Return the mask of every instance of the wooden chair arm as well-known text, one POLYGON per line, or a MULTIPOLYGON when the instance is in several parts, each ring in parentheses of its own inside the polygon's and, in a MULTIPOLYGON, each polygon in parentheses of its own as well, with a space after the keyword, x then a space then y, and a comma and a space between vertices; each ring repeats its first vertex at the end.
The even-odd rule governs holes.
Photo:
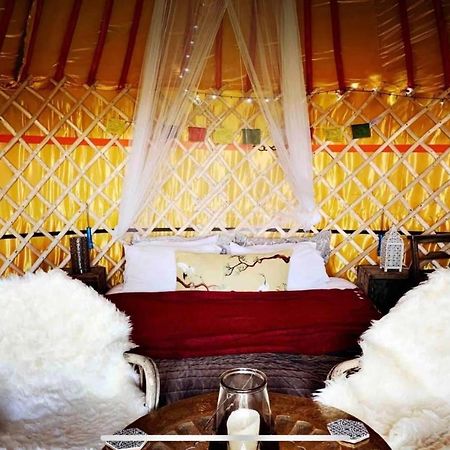
POLYGON ((154 361, 149 357, 133 353, 126 352, 124 355, 125 360, 137 368, 139 375, 139 386, 144 391, 146 406, 149 411, 157 408, 158 406, 160 391, 160 379, 157 367, 154 361))
POLYGON ((334 366, 330 371, 327 376, 327 381, 335 379, 340 376, 345 375, 346 378, 354 373, 358 372, 360 369, 360 358, 356 358, 344 361, 334 366))

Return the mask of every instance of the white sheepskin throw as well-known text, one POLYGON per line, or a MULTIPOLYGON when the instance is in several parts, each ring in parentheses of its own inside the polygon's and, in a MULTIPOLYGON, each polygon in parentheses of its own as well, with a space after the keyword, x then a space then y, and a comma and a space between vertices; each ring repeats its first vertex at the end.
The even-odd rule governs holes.
POLYGON ((143 394, 136 385, 136 378, 133 370, 123 357, 123 352, 133 347, 129 339, 130 325, 126 316, 118 311, 113 304, 79 281, 71 279, 62 270, 54 270, 48 273, 40 272, 19 277, 14 276, 0 280, 0 447, 15 448, 101 448, 100 435, 114 433, 145 413, 143 394))
POLYGON ((393 449, 450 449, 450 269, 441 269, 430 275, 430 279, 407 293, 387 315, 375 322, 362 336, 361 345, 363 352, 360 371, 348 377, 343 376, 331 381, 315 397, 319 401, 346 411, 362 420, 384 437, 393 449))

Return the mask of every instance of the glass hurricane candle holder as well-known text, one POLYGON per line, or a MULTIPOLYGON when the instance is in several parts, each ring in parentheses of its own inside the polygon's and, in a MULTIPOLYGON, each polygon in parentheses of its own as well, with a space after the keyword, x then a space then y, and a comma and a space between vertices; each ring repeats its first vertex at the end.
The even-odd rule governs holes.
MULTIPOLYGON (((215 416, 215 430, 217 434, 272 434, 272 422, 270 405, 267 387, 267 379, 265 374, 257 369, 245 368, 239 368, 226 371, 220 377, 220 388, 215 416)), ((229 443, 229 450, 255 450, 258 446, 258 441, 235 441, 229 443)), ((267 442, 259 443, 259 449, 278 448, 277 443, 267 442)), ((213 443, 218 445, 210 446, 210 448, 227 448, 226 443, 213 443)))

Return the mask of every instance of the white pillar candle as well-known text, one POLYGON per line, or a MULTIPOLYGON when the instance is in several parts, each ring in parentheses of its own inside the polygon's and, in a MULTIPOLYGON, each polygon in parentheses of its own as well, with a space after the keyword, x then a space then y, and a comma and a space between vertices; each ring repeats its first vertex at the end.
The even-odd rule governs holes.
MULTIPOLYGON (((229 435, 259 435, 260 421, 260 415, 256 410, 245 408, 242 408, 232 411, 227 421, 227 430, 229 435)), ((255 441, 233 441, 229 442, 230 450, 257 450, 258 440, 255 441)))

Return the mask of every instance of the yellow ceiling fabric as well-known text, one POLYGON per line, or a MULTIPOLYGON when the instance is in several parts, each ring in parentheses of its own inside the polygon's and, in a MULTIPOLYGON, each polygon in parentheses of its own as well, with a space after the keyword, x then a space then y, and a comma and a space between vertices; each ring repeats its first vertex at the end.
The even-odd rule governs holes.
MULTIPOLYGON (((152 15, 153 0, 81 1, 79 14, 72 34, 67 32, 75 1, 39 0, 0 1, 0 275, 68 264, 69 233, 81 233, 86 227, 85 205, 88 201, 94 226, 95 262, 107 265, 111 282, 119 281, 123 250, 109 235, 117 223, 117 205, 121 196, 123 171, 133 133, 133 115, 147 32, 152 15), (64 77, 59 84, 53 80, 58 63, 64 62, 64 77), (13 4, 9 22, 1 22, 9 6, 13 4), (109 20, 104 21, 108 4, 112 5, 109 20), (90 72, 95 74, 92 86, 87 85, 90 72), (66 58, 62 51, 64 42, 69 43, 66 58), (125 86, 118 87, 125 73, 125 86), (135 19, 140 2, 142 13, 135 19), (103 46, 98 40, 104 30, 103 46)), ((297 0, 297 9, 303 49, 305 49, 305 6, 310 5, 312 89, 309 104, 315 179, 315 196, 323 217, 316 227, 333 229, 334 252, 327 266, 330 273, 355 278, 354 266, 363 262, 376 263, 376 231, 398 222, 402 232, 450 231, 450 129, 450 103, 445 84, 444 63, 435 5, 441 5, 447 41, 450 30, 450 1, 406 1, 415 86, 411 96, 407 96, 408 78, 398 0, 338 0, 341 52, 345 92, 335 93, 339 89, 330 0, 297 0), (370 123, 371 137, 352 140, 351 124, 370 123)), ((247 77, 229 19, 225 14, 220 36, 208 57, 199 88, 199 104, 194 103, 188 126, 207 127, 206 142, 222 131, 232 137, 232 145, 223 145, 219 157, 202 142, 190 143, 184 129, 179 145, 168 158, 173 172, 155 203, 154 212, 160 232, 181 228, 185 232, 212 222, 217 227, 238 227, 246 217, 249 227, 260 222, 266 208, 280 211, 293 196, 277 163, 263 119, 254 104, 245 103, 247 77), (239 144, 241 128, 260 128, 262 145, 248 148, 239 144)), ((248 0, 243 10, 251 14, 248 0)), ((305 51, 299 57, 307 65, 305 51)))
MULTIPOLYGON (((375 88, 401 92, 405 88, 407 81, 399 13, 399 3, 395 0, 356 0, 338 2, 343 66, 346 86, 370 89, 375 88)), ((0 75, 3 86, 10 86, 16 83, 19 70, 30 50, 30 40, 37 4, 41 4, 42 10, 34 41, 29 69, 29 73, 36 86, 40 86, 53 77, 67 29, 72 8, 72 1, 44 0, 16 0, 5 34, 0 57, 0 75)), ((137 32, 127 79, 128 83, 137 86, 143 57, 145 42, 153 7, 153 0, 114 0, 95 82, 99 89, 110 89, 118 86, 120 75, 126 55, 136 1, 142 1, 142 13, 137 24, 137 32)), ((417 91, 429 94, 441 92, 443 87, 443 69, 435 13, 432 1, 412 0, 408 3, 408 19, 413 55, 417 91)), ((71 41, 64 74, 72 85, 82 85, 87 81, 102 25, 104 11, 107 1, 83 1, 71 41)), ((331 26, 332 17, 329 1, 313 0, 308 2, 311 6, 311 29, 313 88, 321 90, 328 89, 337 89, 337 76, 334 61, 334 50, 331 26)), ((241 90, 244 84, 245 72, 229 20, 226 15, 223 22, 222 49, 219 55, 215 50, 210 56, 200 88, 207 89, 215 87, 217 59, 221 60, 223 88, 241 90)), ((450 7, 447 1, 441 0, 441 4, 448 35, 450 26, 450 7)), ((297 0, 300 31, 305 29, 304 16, 305 0, 297 0)), ((1 15, 8 1, 2 0, 0 10, 1 15)), ((242 8, 242 13, 251 14, 251 8, 242 8)), ((303 48, 305 37, 302 32, 303 48)))

